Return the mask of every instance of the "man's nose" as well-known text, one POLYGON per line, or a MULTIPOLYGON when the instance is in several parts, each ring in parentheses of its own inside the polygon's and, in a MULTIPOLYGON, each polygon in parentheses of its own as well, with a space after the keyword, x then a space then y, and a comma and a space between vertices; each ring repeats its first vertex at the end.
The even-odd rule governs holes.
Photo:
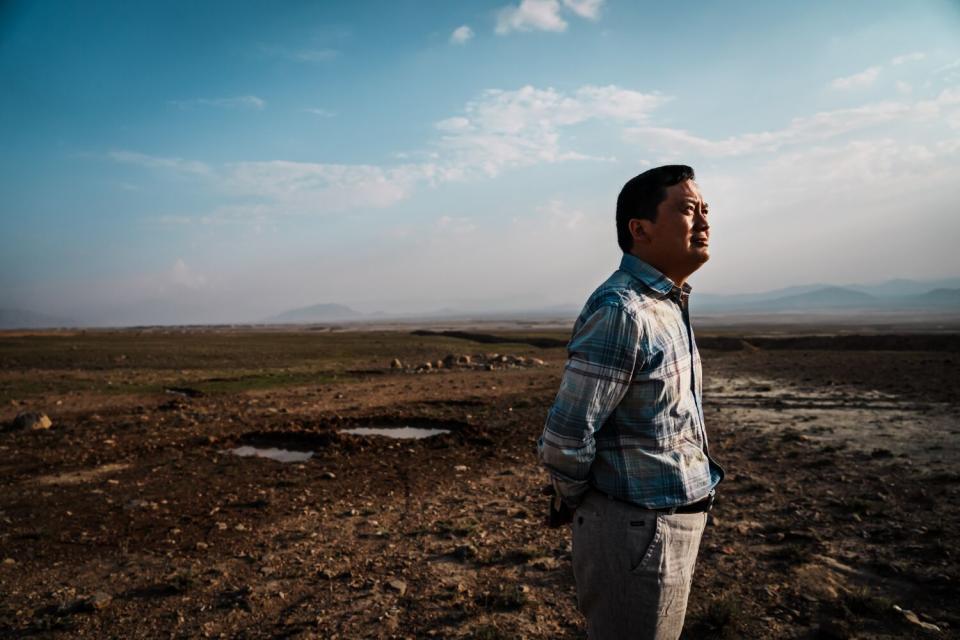
POLYGON ((701 212, 695 216, 695 227, 697 230, 704 231, 709 230, 709 222, 705 213, 701 212))

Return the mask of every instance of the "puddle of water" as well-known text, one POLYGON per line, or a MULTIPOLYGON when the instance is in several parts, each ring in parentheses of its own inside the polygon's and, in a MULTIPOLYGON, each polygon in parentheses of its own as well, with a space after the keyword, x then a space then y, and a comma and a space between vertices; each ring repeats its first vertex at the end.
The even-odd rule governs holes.
POLYGON ((819 387, 812 385, 791 385, 779 380, 729 376, 715 376, 704 388, 704 404, 707 409, 722 409, 713 417, 741 427, 750 427, 766 432, 781 432, 785 427, 797 430, 823 444, 839 444, 868 453, 881 448, 898 454, 907 454, 913 462, 922 463, 930 467, 956 469, 960 443, 955 433, 956 416, 949 403, 913 402, 908 398, 887 393, 844 386, 819 387))
POLYGON ((448 433, 450 430, 431 428, 399 427, 387 427, 383 428, 371 427, 358 427, 354 428, 341 430, 342 433, 357 435, 375 435, 398 439, 421 439, 448 433))
POLYGON ((315 454, 311 451, 295 451, 276 448, 262 448, 250 446, 242 446, 232 449, 225 450, 225 452, 244 457, 262 457, 286 463, 291 462, 302 462, 311 458, 315 454))

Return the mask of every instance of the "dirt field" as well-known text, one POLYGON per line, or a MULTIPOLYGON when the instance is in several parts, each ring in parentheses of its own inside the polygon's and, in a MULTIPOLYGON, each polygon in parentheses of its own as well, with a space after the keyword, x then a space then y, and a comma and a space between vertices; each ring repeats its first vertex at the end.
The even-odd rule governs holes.
MULTIPOLYGON (((20 411, 42 411, 52 419, 52 429, 0 432, 0 636, 51 638, 583 638, 570 563, 569 531, 544 528, 543 472, 536 466, 535 443, 562 372, 567 331, 496 332, 504 342, 396 332, 221 330, 0 334, 0 423, 9 424, 20 411), (346 430, 406 427, 445 431, 423 439, 398 439, 346 430), (302 454, 290 462, 233 453, 278 449, 302 454)), ((960 638, 960 461, 960 335, 831 337, 803 340, 751 337, 726 328, 723 336, 701 335, 710 448, 727 472, 701 551, 685 632, 687 638, 960 638)))

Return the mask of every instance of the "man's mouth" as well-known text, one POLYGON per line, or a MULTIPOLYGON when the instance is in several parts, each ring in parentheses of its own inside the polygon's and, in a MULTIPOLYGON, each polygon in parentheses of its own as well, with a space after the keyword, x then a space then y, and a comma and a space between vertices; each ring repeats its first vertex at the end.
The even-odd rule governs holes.
POLYGON ((695 246, 701 247, 705 247, 709 245, 709 241, 708 238, 705 237, 701 238, 691 238, 691 244, 695 246))

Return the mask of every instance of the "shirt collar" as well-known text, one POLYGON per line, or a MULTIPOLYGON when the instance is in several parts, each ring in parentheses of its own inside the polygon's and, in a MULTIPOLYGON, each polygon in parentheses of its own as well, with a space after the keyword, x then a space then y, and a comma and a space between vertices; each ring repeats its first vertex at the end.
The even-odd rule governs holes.
POLYGON ((620 265, 620 269, 641 281, 644 285, 665 297, 669 297, 678 303, 686 302, 692 290, 690 284, 684 283, 680 288, 672 280, 655 268, 632 254, 624 253, 620 265))

